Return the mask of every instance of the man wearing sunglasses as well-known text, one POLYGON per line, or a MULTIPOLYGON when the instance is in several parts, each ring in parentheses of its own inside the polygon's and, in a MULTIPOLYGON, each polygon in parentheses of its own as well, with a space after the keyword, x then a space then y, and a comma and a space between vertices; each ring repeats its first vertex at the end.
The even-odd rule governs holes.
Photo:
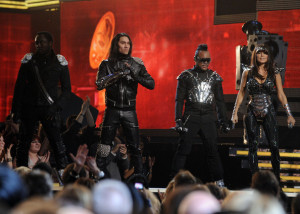
POLYGON ((175 117, 176 126, 175 128, 180 134, 179 144, 172 163, 172 175, 176 174, 179 170, 184 168, 187 156, 190 154, 192 147, 192 142, 198 133, 201 138, 205 151, 208 169, 209 171, 209 180, 214 182, 221 187, 224 186, 223 177, 223 170, 217 148, 217 131, 215 113, 217 110, 218 122, 223 131, 229 131, 229 125, 226 113, 226 107, 224 101, 222 85, 222 78, 214 71, 208 69, 211 59, 207 44, 200 44, 197 49, 194 56, 195 66, 191 69, 183 71, 177 78, 178 81, 176 94, 175 117), (185 109, 183 114, 183 108, 185 102, 185 109))

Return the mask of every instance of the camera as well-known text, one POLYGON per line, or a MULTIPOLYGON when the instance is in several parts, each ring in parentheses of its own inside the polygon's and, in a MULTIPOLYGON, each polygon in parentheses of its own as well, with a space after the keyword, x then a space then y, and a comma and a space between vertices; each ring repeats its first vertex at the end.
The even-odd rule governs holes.
POLYGON ((142 183, 135 183, 134 185, 137 190, 143 190, 144 187, 142 183))

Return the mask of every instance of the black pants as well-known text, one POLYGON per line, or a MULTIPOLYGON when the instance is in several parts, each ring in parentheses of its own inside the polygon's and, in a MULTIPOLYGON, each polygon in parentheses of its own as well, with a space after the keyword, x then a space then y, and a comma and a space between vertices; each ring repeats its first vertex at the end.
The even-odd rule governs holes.
MULTIPOLYGON (((184 127, 188 128, 188 132, 182 135, 179 140, 179 144, 173 160, 172 169, 172 174, 177 173, 180 169, 184 169, 186 161, 187 156, 191 153, 192 145, 193 140, 197 134, 201 137, 205 151, 206 155, 209 172, 210 177, 211 181, 215 181, 219 180, 223 178, 223 170, 220 159, 217 146, 217 141, 218 137, 216 125, 215 120, 215 116, 212 114, 207 114, 203 115, 190 115, 184 127)), ((186 114, 183 119, 186 120, 187 116, 186 114)))
POLYGON ((17 166, 28 166, 28 152, 34 135, 37 134, 37 130, 40 122, 41 122, 48 138, 53 151, 57 169, 64 169, 68 163, 67 158, 65 152, 65 146, 63 143, 61 136, 60 123, 61 123, 58 111, 52 119, 47 119, 48 107, 34 107, 29 110, 27 115, 22 118, 20 126, 20 142, 18 143, 16 156, 17 162, 17 166))
POLYGON ((269 106, 267 114, 262 118, 256 118, 253 112, 252 106, 249 105, 247 114, 245 120, 246 129, 248 138, 249 146, 249 157, 248 155, 249 161, 250 169, 253 174, 258 171, 258 159, 257 155, 258 145, 258 140, 260 133, 260 125, 262 125, 265 132, 266 136, 269 146, 271 154, 271 160, 273 171, 276 177, 280 180, 280 158, 278 140, 278 133, 277 122, 275 116, 276 114, 273 105, 269 106))
POLYGON ((142 161, 141 154, 139 148, 139 129, 136 111, 134 110, 124 110, 112 109, 108 107, 105 111, 104 119, 102 128, 101 139, 101 143, 112 146, 112 142, 116 136, 116 132, 120 125, 122 126, 126 139, 127 147, 131 155, 131 161, 134 168, 135 173, 142 173, 142 161))

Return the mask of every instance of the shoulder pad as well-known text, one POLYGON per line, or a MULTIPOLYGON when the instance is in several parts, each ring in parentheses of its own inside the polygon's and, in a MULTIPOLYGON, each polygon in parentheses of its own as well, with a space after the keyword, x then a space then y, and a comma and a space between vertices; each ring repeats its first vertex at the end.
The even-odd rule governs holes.
POLYGON ((68 63, 64 56, 59 54, 57 54, 57 58, 61 65, 64 66, 68 65, 68 63))
POLYGON ((22 58, 21 63, 25 63, 23 64, 27 63, 32 59, 33 53, 26 53, 28 54, 24 54, 26 55, 22 58))
POLYGON ((285 68, 280 68, 276 67, 274 71, 276 75, 277 74, 281 74, 279 73, 284 72, 285 68))
POLYGON ((190 70, 184 70, 177 78, 177 80, 179 80, 191 77, 192 73, 191 75, 190 70))
POLYGON ((143 61, 141 61, 143 60, 137 57, 132 57, 136 63, 137 62, 139 64, 144 65, 143 61))
POLYGON ((214 76, 214 77, 217 81, 221 81, 222 83, 223 80, 221 76, 215 71, 213 71, 212 76, 214 76))

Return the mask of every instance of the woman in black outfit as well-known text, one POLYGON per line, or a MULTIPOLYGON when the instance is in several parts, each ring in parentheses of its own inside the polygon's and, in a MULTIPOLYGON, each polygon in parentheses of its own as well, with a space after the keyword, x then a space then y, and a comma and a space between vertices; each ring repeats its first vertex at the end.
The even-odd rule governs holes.
POLYGON ((274 107, 271 101, 271 96, 273 93, 277 93, 277 97, 283 106, 287 114, 287 122, 289 127, 293 127, 295 123, 295 120, 292 114, 282 87, 282 82, 279 69, 275 68, 273 60, 269 52, 269 49, 264 45, 256 47, 253 52, 251 60, 251 68, 243 72, 241 86, 241 88, 237 96, 235 106, 232 115, 232 123, 238 123, 238 117, 237 113, 245 94, 246 89, 249 93, 250 97, 245 122, 249 145, 249 159, 250 169, 253 175, 258 169, 258 161, 257 154, 259 133, 260 135, 259 127, 262 125, 268 141, 271 153, 271 161, 274 173, 280 181, 280 160, 278 140, 278 131, 274 107))

